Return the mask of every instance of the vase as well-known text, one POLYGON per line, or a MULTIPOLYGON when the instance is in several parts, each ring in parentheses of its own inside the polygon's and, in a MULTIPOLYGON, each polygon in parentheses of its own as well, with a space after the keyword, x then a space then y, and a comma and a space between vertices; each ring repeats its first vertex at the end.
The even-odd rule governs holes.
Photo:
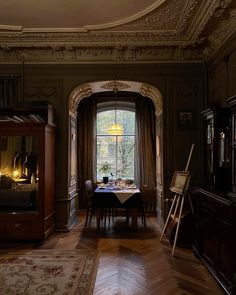
POLYGON ((109 178, 107 177, 103 177, 103 183, 106 184, 108 183, 109 178))

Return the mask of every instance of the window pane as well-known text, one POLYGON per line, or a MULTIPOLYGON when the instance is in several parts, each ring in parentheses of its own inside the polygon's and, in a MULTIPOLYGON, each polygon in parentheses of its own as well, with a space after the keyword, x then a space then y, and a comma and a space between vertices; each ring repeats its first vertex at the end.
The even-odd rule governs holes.
POLYGON ((97 135, 101 135, 108 134, 108 126, 111 126, 115 121, 115 111, 113 110, 108 110, 110 111, 106 111, 97 113, 97 135))
POLYGON ((117 178, 132 179, 134 178, 134 136, 124 136, 119 138, 117 145, 118 147, 117 152, 118 150, 117 159, 117 178))
POLYGON ((117 123, 122 125, 123 129, 123 134, 128 135, 134 135, 135 129, 135 113, 133 112, 121 110, 117 110, 117 123))
POLYGON ((100 170, 102 164, 106 162, 110 163, 112 167, 111 169, 111 173, 114 174, 116 173, 116 136, 97 136, 97 179, 101 179, 105 176, 109 176, 110 178, 110 173, 109 175, 105 175, 100 170))
POLYGON ((118 178, 129 179, 134 179, 134 157, 135 123, 135 112, 131 111, 123 110, 116 110, 116 122, 122 126, 123 130, 122 136, 114 136, 109 134, 108 130, 111 125, 115 123, 115 110, 104 111, 97 113, 97 179, 101 180, 103 176, 108 176, 114 179, 118 178), (107 175, 100 171, 101 165, 106 162, 111 163, 111 174, 107 175))
MULTIPOLYGON (((128 135, 134 135, 135 131, 135 112, 128 111, 116 109, 116 122, 122 126, 123 130, 123 134, 128 135)), ((115 110, 108 110, 110 111, 99 112, 97 115, 97 135, 109 135, 108 131, 108 127, 115 123, 115 110)))

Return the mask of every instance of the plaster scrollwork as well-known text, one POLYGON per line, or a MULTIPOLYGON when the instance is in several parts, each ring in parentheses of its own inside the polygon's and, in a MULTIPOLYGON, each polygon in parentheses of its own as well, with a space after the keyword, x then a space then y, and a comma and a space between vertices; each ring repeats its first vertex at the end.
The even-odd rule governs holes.
POLYGON ((73 63, 88 62, 112 62, 169 61, 204 60, 209 58, 235 30, 236 26, 235 15, 235 4, 231 6, 232 0, 177 0, 175 1, 164 1, 162 5, 137 19, 125 24, 109 28, 105 32, 99 29, 82 32, 41 32, 37 33, 31 32, 14 31, 8 32, 1 32, 0 37, 0 62, 6 63, 21 62, 24 54, 25 63, 62 63, 69 62, 73 63), (217 24, 213 24, 215 30, 206 30, 207 26, 212 26, 212 21, 217 19, 217 24))
MULTIPOLYGON (((19 30, 5 31, 1 32, 0 37, 1 49, 2 53, 0 57, 2 61, 19 61, 19 50, 24 50, 27 54, 26 61, 35 62, 41 62, 54 61, 58 62, 71 61, 107 60, 114 61, 136 61, 137 57, 137 48, 144 46, 154 47, 161 49, 162 46, 177 47, 184 47, 202 42, 200 35, 212 17, 218 17, 220 22, 225 11, 231 4, 233 0, 187 0, 165 1, 159 1, 160 6, 155 4, 146 14, 141 14, 136 18, 131 18, 129 22, 124 23, 120 22, 112 26, 104 27, 89 27, 85 30, 81 31, 71 31, 45 32, 39 32, 19 30)), ((219 45, 220 41, 211 44, 215 47, 219 45)), ((231 13, 229 18, 235 18, 231 13)), ((205 52, 212 52, 206 48, 205 52)), ((169 60, 174 60, 169 55, 169 60)))
POLYGON ((107 83, 103 85, 101 85, 102 90, 103 89, 107 89, 113 91, 115 88, 116 90, 117 91, 122 91, 122 90, 130 88, 131 87, 127 84, 123 82, 116 81, 114 80, 115 81, 110 81, 107 83))
POLYGON ((166 3, 160 8, 151 12, 148 14, 134 21, 127 23, 129 24, 124 24, 111 29, 109 30, 112 31, 142 31, 142 30, 146 31, 147 29, 156 31, 161 30, 159 31, 168 30, 175 30, 175 28, 179 20, 179 17, 181 17, 181 11, 183 10, 184 6, 184 1, 177 0, 179 1, 169 1, 166 3))
POLYGON ((70 125, 69 134, 70 138, 69 140, 70 150, 69 159, 70 157, 69 163, 69 167, 70 175, 69 179, 70 185, 71 186, 75 185, 77 180, 77 163, 76 158, 77 160, 77 153, 76 155, 77 150, 77 146, 76 133, 77 126, 76 122, 76 118, 72 116, 70 116, 70 125))
POLYGON ((122 46, 115 46, 114 51, 114 59, 117 61, 122 61, 123 57, 123 51, 122 46))
POLYGON ((143 83, 140 88, 140 94, 145 97, 149 97, 153 102, 155 107, 155 113, 157 117, 162 113, 162 96, 158 89, 155 87, 151 85, 144 83, 143 83))
MULTIPOLYGON (((90 96, 94 93, 93 89, 95 85, 92 81, 91 83, 79 85, 73 90, 69 97, 69 110, 70 116, 76 118, 77 110, 79 104, 82 99, 90 96)), ((155 108, 155 113, 157 117, 161 115, 162 113, 162 96, 160 92, 156 87, 146 83, 135 82, 139 84, 140 84, 140 90, 135 90, 135 92, 139 92, 143 97, 148 97, 153 101, 155 108)), ((130 81, 126 81, 118 82, 120 81, 113 82, 115 81, 110 81, 100 86, 102 90, 103 89, 111 89, 113 90, 115 86, 120 90, 125 89, 130 87, 129 85, 130 81), (117 85, 114 84, 117 83, 117 85)))
POLYGON ((79 103, 83 98, 88 97, 93 93, 91 86, 88 84, 83 84, 75 88, 72 92, 70 96, 69 103, 69 108, 70 112, 76 114, 77 112, 77 108, 79 103))
POLYGON ((208 43, 203 49, 203 53, 206 58, 208 58, 215 52, 216 52, 219 47, 235 32, 236 22, 236 9, 230 11, 230 17, 219 23, 217 28, 212 32, 210 36, 204 40, 204 41, 208 43))
POLYGON ((48 85, 41 84, 43 85, 36 85, 26 86, 24 90, 24 94, 25 98, 31 98, 29 99, 35 98, 39 99, 46 98, 53 98, 53 99, 57 98, 58 94, 58 85, 48 85))
POLYGON ((190 29, 192 20, 190 18, 197 14, 197 10, 198 10, 202 3, 199 3, 199 1, 193 0, 189 0, 186 5, 184 15, 180 20, 177 27, 178 34, 180 34, 183 36, 187 34, 189 29, 190 29))

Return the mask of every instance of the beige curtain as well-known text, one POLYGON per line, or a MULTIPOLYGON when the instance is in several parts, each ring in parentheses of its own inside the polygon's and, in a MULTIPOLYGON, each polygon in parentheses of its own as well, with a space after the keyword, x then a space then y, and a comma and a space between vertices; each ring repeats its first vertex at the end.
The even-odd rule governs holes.
POLYGON ((136 155, 135 168, 135 181, 142 191, 145 188, 147 206, 151 211, 155 211, 156 207, 156 189, 155 191, 156 183, 156 160, 155 127, 155 108, 152 101, 149 99, 138 98, 136 101, 136 130, 135 151, 136 155))
POLYGON ((84 185, 86 180, 89 179, 94 183, 96 183, 96 104, 96 100, 91 98, 86 98, 80 102, 78 109, 78 170, 78 176, 79 198, 79 208, 84 208, 86 203, 85 200, 85 194, 84 185))

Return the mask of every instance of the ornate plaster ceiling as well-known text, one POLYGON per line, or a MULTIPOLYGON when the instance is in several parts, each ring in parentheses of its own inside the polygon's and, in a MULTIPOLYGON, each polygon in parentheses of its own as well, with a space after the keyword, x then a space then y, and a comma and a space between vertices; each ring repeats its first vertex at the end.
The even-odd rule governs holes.
POLYGON ((232 0, 128 0, 121 0, 117 1, 103 0, 98 1, 94 0, 59 0, 55 2, 44 0, 38 1, 20 0, 22 1, 13 0, 0 2, 0 62, 18 61, 35 62, 77 63, 82 62, 141 62, 175 60, 199 60, 206 59, 219 48, 236 29, 236 1, 232 0))

